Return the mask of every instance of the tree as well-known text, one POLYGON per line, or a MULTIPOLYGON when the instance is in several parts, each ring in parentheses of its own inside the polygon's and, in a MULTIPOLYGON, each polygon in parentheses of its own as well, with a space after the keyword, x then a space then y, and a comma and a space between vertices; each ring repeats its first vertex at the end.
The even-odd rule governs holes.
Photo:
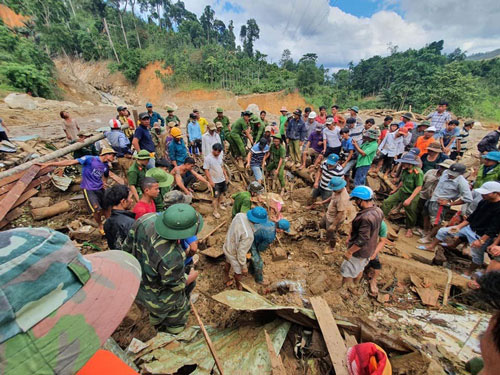
POLYGON ((240 38, 243 44, 243 50, 249 57, 253 57, 253 46, 255 41, 259 38, 260 30, 255 19, 249 19, 246 24, 241 26, 240 33, 240 38))
POLYGON ((200 22, 206 36, 207 44, 211 43, 210 42, 210 36, 213 30, 214 19, 215 17, 215 12, 208 4, 204 9, 204 11, 200 18, 200 22))
POLYGON ((296 70, 296 67, 291 56, 291 52, 289 49, 285 49, 282 54, 281 58, 279 62, 280 67, 289 71, 293 71, 296 70))

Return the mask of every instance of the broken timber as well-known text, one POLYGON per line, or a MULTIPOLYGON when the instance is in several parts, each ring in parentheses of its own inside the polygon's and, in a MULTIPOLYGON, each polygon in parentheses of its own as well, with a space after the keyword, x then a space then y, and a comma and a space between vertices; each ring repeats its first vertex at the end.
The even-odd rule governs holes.
POLYGON ((347 365, 346 361, 347 349, 331 311, 331 310, 326 301, 320 297, 312 297, 310 301, 317 319, 333 365, 335 370, 335 375, 348 375, 347 365))
MULTIPOLYGON (((105 137, 103 133, 92 136, 83 142, 77 142, 60 149, 51 153, 32 160, 2 172, 0 172, 0 180, 13 175, 17 173, 22 172, 30 168, 34 165, 47 162, 58 158, 66 155, 70 153, 78 150, 84 147, 92 144, 104 138, 105 137)), ((128 125, 129 124, 122 126, 122 130, 127 129, 128 125)), ((16 179, 13 180, 8 182, 16 181, 16 179)))
POLYGON ((12 188, 6 195, 2 202, 0 209, 0 221, 4 219, 7 214, 14 206, 16 202, 21 196, 40 170, 42 168, 38 165, 34 165, 20 178, 12 188))
POLYGON ((271 364, 271 367, 272 375, 286 375, 286 370, 284 367, 283 363, 279 355, 280 354, 275 352, 272 342, 269 335, 266 330, 264 330, 267 346, 271 364))

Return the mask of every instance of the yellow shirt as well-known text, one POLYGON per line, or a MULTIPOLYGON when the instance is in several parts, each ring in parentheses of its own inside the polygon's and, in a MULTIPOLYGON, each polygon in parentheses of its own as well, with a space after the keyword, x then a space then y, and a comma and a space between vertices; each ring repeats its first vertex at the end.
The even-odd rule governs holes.
POLYGON ((200 126, 201 132, 203 135, 206 131, 207 126, 208 124, 208 120, 207 122, 206 118, 200 117, 198 121, 198 122, 200 126))

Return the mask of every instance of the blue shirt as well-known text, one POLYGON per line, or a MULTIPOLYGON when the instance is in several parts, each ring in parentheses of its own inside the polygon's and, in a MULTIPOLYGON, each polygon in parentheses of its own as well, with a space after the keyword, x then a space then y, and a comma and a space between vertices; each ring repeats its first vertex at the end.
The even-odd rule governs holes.
POLYGON ((201 128, 198 122, 194 122, 194 123, 190 121, 187 126, 189 141, 192 142, 195 140, 200 140, 202 139, 201 128))
POLYGON ((134 138, 137 138, 139 142, 139 146, 141 150, 144 149, 148 151, 149 152, 155 152, 155 146, 152 139, 150 132, 147 128, 142 125, 140 125, 136 130, 134 134, 134 138))
POLYGON ((155 123, 159 121, 161 126, 164 127, 165 125, 165 121, 163 117, 158 113, 153 111, 150 115, 150 122, 151 126, 154 126, 154 122, 155 123))
POLYGON ((286 137, 289 139, 294 140, 298 140, 302 141, 306 140, 307 134, 307 129, 303 120, 300 117, 297 121, 295 118, 291 118, 288 122, 288 124, 286 130, 286 137))
MULTIPOLYGON (((436 139, 441 138, 443 138, 443 145, 447 148, 450 142, 452 137, 458 137, 460 134, 460 129, 456 126, 451 132, 449 131, 445 128, 438 132, 437 135, 436 139)), ((455 139, 451 145, 452 146, 456 145, 455 144, 455 139)))
POLYGON ((254 241, 251 247, 255 247, 257 251, 261 252, 266 250, 269 246, 276 238, 276 226, 274 222, 268 220, 268 221, 262 224, 254 224, 254 230, 255 228, 254 237, 254 241))
POLYGON ((182 165, 187 157, 187 150, 183 139, 181 138, 180 142, 175 141, 177 140, 172 140, 169 145, 169 156, 171 161, 176 161, 178 165, 182 165))
POLYGON ((78 158, 77 161, 83 166, 82 171, 82 181, 80 185, 82 189, 90 190, 94 191, 103 189, 103 182, 102 177, 108 177, 109 173, 109 168, 107 164, 102 162, 98 156, 83 156, 82 158, 78 158))
POLYGON ((344 139, 343 138, 341 142, 342 150, 347 153, 348 153, 352 150, 355 150, 355 148, 352 142, 352 138, 350 138, 346 140, 344 139))
POLYGON ((123 157, 125 153, 129 153, 129 149, 130 141, 121 130, 114 130, 105 132, 103 132, 110 145, 117 153, 117 157, 123 157))
POLYGON ((3 126, 2 127, 3 123, 3 121, 0 117, 0 132, 4 132, 5 130, 3 126))

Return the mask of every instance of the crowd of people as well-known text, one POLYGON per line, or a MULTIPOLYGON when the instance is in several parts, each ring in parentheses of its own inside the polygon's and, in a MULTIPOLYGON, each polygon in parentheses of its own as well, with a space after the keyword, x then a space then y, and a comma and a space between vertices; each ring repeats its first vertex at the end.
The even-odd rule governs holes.
MULTIPOLYGON (((184 126, 172 107, 164 118, 147 103, 136 124, 126 106, 119 106, 103 140, 76 151, 73 159, 43 164, 57 166, 80 165, 85 201, 109 247, 121 251, 82 257, 68 244, 64 235, 46 229, 15 230, 1 233, 0 240, 9 248, 28 246, 43 242, 50 238, 54 245, 37 259, 52 257, 51 253, 60 247, 69 254, 59 254, 70 262, 82 285, 75 285, 62 269, 51 280, 63 281, 69 295, 80 289, 89 294, 89 273, 98 272, 103 263, 129 274, 129 287, 138 291, 136 301, 149 312, 150 322, 160 330, 175 334, 182 332, 188 320, 191 293, 195 288, 198 275, 195 265, 199 242, 198 235, 205 224, 202 215, 191 206, 196 181, 206 185, 212 196, 213 216, 216 224, 231 205, 231 219, 222 248, 225 259, 223 278, 225 285, 242 289, 241 280, 250 272, 258 283, 266 284, 262 254, 278 238, 290 230, 290 223, 281 213, 287 181, 285 168, 312 176, 312 191, 306 209, 323 211, 319 225, 326 233, 325 255, 342 252, 344 259, 339 269, 344 294, 361 294, 360 279, 367 276, 370 296, 378 296, 377 282, 382 266, 379 255, 386 244, 389 224, 393 213, 404 213, 405 237, 420 236, 418 249, 439 253, 455 249, 463 243, 470 248, 471 263, 464 275, 470 278, 470 287, 484 291, 500 273, 500 152, 498 148, 500 129, 489 133, 467 154, 474 122, 454 120, 448 111, 446 102, 441 102, 426 120, 417 123, 411 113, 404 113, 397 121, 387 115, 381 124, 370 118, 363 121, 355 105, 342 115, 335 104, 329 110, 321 106, 317 113, 308 108, 290 112, 283 106, 278 122, 268 122, 266 110, 255 114, 246 110, 232 123, 220 107, 212 121, 205 119, 197 109, 193 110, 184 126), (231 181, 226 164, 233 162, 243 168, 250 182, 247 188, 226 197, 231 181), (368 176, 376 176, 391 182, 392 190, 388 195, 373 191, 367 182, 368 176), (480 157, 480 167, 473 172, 461 162, 464 156, 480 157), (347 225, 346 247, 341 251, 339 237, 347 225), (270 197, 270 180, 279 183, 278 193, 270 197), (485 253, 491 259, 485 268, 485 253)), ((67 112, 61 112, 65 135, 69 143, 83 142, 93 134, 81 132, 77 121, 67 112)), ((491 322, 484 340, 498 342, 498 314, 491 322)), ((105 298, 121 298, 127 292, 118 281, 119 294, 108 293, 105 298)), ((13 323, 8 330, 9 337, 16 337, 18 326, 13 323)), ((485 350, 489 368, 494 368, 493 354, 485 350)), ((126 306, 116 316, 123 316, 126 306)), ((112 273, 104 276, 110 278, 117 276, 112 273)), ((7 129, 4 123, 0 133, 7 129)))

